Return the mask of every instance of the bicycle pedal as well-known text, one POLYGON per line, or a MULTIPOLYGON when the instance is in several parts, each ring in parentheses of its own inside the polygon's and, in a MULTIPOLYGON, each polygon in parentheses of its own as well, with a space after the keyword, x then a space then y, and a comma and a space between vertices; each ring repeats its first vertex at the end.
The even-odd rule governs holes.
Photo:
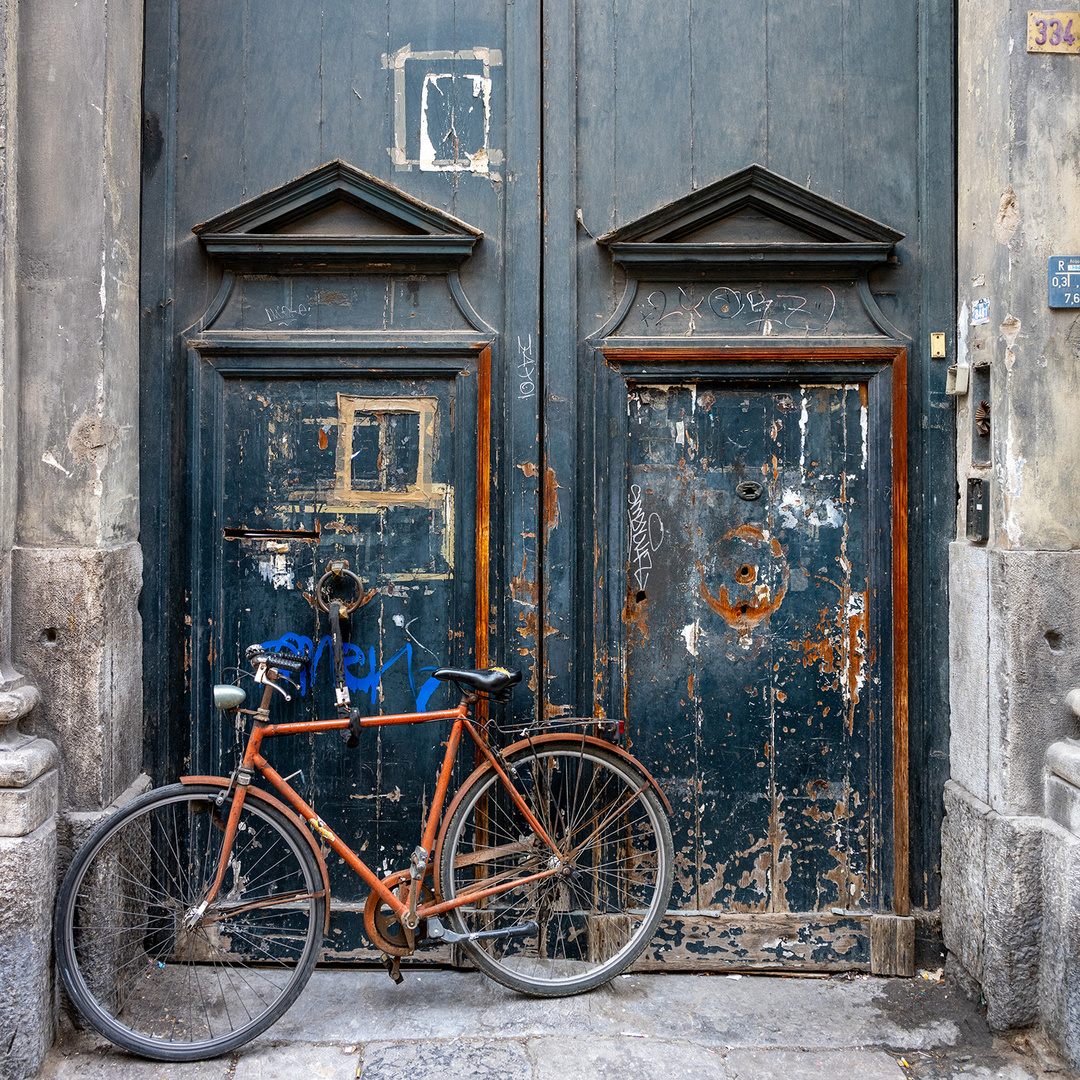
POLYGON ((396 957, 390 957, 383 953, 383 962, 389 976, 396 985, 400 985, 404 980, 404 978, 400 971, 400 958, 396 957))

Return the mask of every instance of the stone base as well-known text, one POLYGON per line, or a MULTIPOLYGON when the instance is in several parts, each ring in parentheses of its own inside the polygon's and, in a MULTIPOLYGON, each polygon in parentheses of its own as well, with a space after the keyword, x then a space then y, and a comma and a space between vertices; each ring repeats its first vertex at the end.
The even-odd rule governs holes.
POLYGON ((68 810, 98 810, 112 802, 139 773, 142 761, 142 628, 137 606, 141 585, 142 562, 140 545, 132 543, 111 549, 83 548, 15 548, 12 557, 13 588, 12 649, 16 664, 31 674, 41 692, 41 702, 34 715, 34 731, 55 743, 60 750, 64 808, 68 810))
POLYGON ((1073 959, 1080 954, 1080 838, 1046 817, 1007 817, 997 813, 953 780, 945 789, 946 816, 942 836, 942 927, 945 944, 950 952, 950 969, 962 985, 969 980, 978 984, 985 999, 989 1024, 995 1030, 1040 1026, 1075 1066, 1080 1064, 1080 967, 1073 959))
POLYGON ((21 1080, 35 1075, 53 1039, 53 1015, 51 919, 56 873, 56 818, 50 818, 26 837, 0 837, 0 1033, 0 1079, 21 1080))

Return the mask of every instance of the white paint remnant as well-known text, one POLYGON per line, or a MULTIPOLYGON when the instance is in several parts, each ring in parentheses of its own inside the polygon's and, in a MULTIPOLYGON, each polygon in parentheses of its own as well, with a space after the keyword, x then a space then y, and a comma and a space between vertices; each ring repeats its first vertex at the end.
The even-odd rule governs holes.
POLYGON ((1021 321, 1013 315, 1008 315, 1000 325, 1000 331, 1006 343, 1005 364, 1007 370, 1011 371, 1015 360, 1015 352, 1014 347, 1021 329, 1021 321))
POLYGON ((1022 530, 1016 514, 1015 505, 1021 498, 1023 486, 1023 475, 1026 459, 1015 451, 1015 437, 1012 426, 1014 420, 1010 414, 1005 445, 1004 460, 997 468, 999 486, 1001 491, 1004 511, 1003 527, 1012 545, 1019 546, 1022 540, 1022 530))
POLYGON ((685 422, 681 421, 676 421, 675 426, 675 444, 681 446, 685 445, 685 422))
POLYGON ((787 529, 795 529, 805 525, 816 527, 841 528, 845 522, 840 500, 827 495, 816 502, 804 503, 802 492, 796 489, 785 489, 778 508, 783 527, 787 529))
POLYGON ((395 614, 392 616, 392 620, 395 626, 401 628, 405 626, 405 620, 403 614, 395 614))
POLYGON ((687 624, 682 628, 682 633, 686 646, 687 652, 691 655, 696 657, 699 655, 698 648, 699 641, 703 636, 699 622, 696 618, 693 622, 687 624))
POLYGON ((865 472, 868 466, 868 407, 864 404, 860 404, 860 420, 862 443, 862 468, 865 472))
POLYGON ((51 451, 46 451, 41 458, 42 462, 64 473, 65 475, 70 477, 72 473, 62 466, 51 451))
POLYGON ((294 578, 294 571, 289 562, 287 545, 274 545, 285 547, 285 551, 271 551, 269 559, 260 559, 258 565, 259 571, 264 581, 272 584, 274 589, 283 588, 290 590, 295 589, 294 578))
POLYGON ((808 399, 804 389, 801 393, 801 410, 799 423, 800 437, 800 456, 799 460, 800 470, 800 476, 805 484, 805 463, 806 441, 809 421, 808 406, 808 399))
POLYGON ((968 306, 965 300, 961 305, 958 318, 957 331, 957 365, 963 366, 967 363, 968 347, 968 306))
POLYGON ((487 143, 490 126, 490 107, 491 79, 478 75, 455 75, 448 73, 428 74, 424 80, 421 93, 420 144, 419 168, 423 171, 441 171, 486 173, 488 169, 487 143), (443 98, 454 92, 454 83, 460 79, 472 84, 472 95, 483 109, 484 135, 482 144, 471 151, 460 144, 455 126, 455 103, 452 98, 449 109, 451 126, 440 141, 453 137, 455 153, 453 158, 438 157, 431 135, 429 107, 434 101, 433 91, 443 98))

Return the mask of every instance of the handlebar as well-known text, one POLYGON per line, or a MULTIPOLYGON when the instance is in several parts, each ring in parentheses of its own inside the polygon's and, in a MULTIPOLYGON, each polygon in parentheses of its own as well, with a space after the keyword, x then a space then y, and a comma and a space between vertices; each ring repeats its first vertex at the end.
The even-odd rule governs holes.
POLYGON ((308 658, 281 652, 272 652, 257 644, 248 647, 245 654, 247 661, 254 666, 265 665, 276 669, 293 673, 300 673, 308 666, 308 658))

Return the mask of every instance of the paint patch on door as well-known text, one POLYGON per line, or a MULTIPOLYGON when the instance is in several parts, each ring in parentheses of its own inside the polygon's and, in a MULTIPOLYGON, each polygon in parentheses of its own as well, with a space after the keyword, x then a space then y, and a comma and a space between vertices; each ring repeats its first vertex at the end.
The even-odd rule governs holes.
POLYGON ((266 541, 264 547, 264 556, 258 560, 258 569, 264 581, 271 584, 275 590, 282 588, 289 590, 295 589, 294 570, 290 557, 290 548, 288 544, 271 541, 266 541))
POLYGON ((394 145, 387 149, 398 171, 408 171, 417 165, 421 171, 466 172, 500 178, 491 168, 503 164, 503 152, 490 145, 494 101, 492 69, 502 69, 502 50, 477 47, 470 49, 413 52, 410 44, 394 53, 382 55, 382 67, 393 72, 394 118, 394 145))

